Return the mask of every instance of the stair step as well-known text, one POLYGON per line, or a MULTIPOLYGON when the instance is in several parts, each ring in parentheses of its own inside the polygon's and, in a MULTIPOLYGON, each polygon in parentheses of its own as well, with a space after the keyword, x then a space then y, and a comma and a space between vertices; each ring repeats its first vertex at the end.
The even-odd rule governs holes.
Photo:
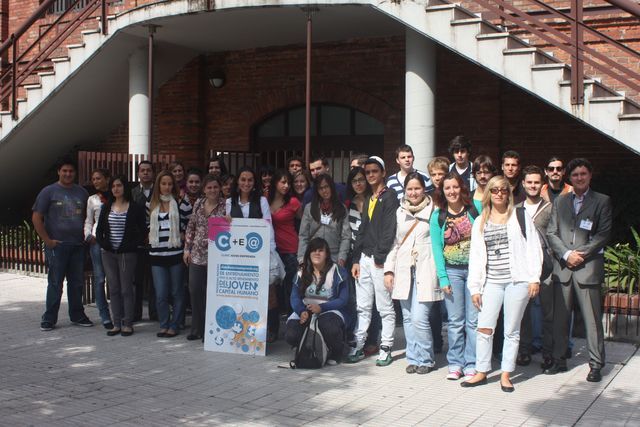
POLYGON ((589 100, 590 103, 604 103, 617 102, 621 102, 625 101, 626 98, 623 96, 612 96, 608 97, 591 97, 589 100))
POLYGON ((38 83, 39 84, 32 84, 24 85, 23 87, 27 90, 41 89, 42 87, 42 85, 38 83))
POLYGON ((55 76, 55 72, 53 71, 49 71, 45 72, 38 72, 37 75, 41 77, 51 76, 55 76))
POLYGON ((55 63, 66 62, 70 61, 70 58, 68 57, 60 57, 56 58, 51 58, 51 61, 55 63))
POLYGON ((481 34, 490 34, 499 32, 503 32, 500 28, 485 20, 479 17, 469 18, 452 20, 450 23, 452 26, 473 25, 477 24, 481 24, 481 34), (488 32, 484 32, 485 29, 489 30, 488 32))
POLYGON ((83 43, 79 43, 75 44, 72 44, 66 45, 66 48, 69 49, 75 49, 84 48, 85 46, 85 44, 83 43))
POLYGON ((567 64, 560 62, 556 62, 558 63, 542 64, 535 64, 530 67, 534 71, 548 70, 557 69, 563 69, 570 70, 570 68, 567 64))
POLYGON ((456 4, 443 4, 430 6, 425 7, 425 12, 429 13, 442 11, 453 10, 454 12, 454 20, 457 20, 471 18, 475 18, 479 17, 472 12, 465 9, 456 4))
POLYGON ((81 34, 84 35, 96 34, 101 32, 99 28, 95 28, 97 29, 83 30, 82 29, 81 34))

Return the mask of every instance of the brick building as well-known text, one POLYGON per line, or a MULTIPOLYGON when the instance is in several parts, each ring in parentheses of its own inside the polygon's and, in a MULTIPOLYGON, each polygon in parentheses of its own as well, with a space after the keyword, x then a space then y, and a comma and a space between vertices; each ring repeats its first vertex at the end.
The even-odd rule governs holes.
MULTIPOLYGON (((457 8, 442 2, 346 2, 332 0, 313 13, 313 26, 311 89, 313 106, 312 151, 339 149, 381 153, 391 166, 396 145, 406 142, 414 147, 419 167, 424 168, 430 156, 446 154, 447 141, 461 133, 472 139, 474 154, 486 153, 497 159, 507 148, 520 151, 526 164, 543 164, 552 153, 567 159, 581 155, 593 159, 601 185, 608 191, 613 178, 637 182, 640 177, 640 114, 637 78, 631 87, 585 62, 585 74, 602 79, 585 83, 585 103, 572 105, 568 97, 568 69, 558 61, 571 62, 569 53, 527 28, 502 21, 480 1, 465 1, 457 8), (540 79, 539 75, 556 70, 558 74, 540 79), (466 11, 482 13, 483 21, 466 11), (465 31, 475 33, 464 42, 465 31)), ((116 152, 145 152, 148 139, 153 153, 172 153, 189 165, 202 166, 210 151, 267 151, 303 148, 306 58, 306 15, 301 2, 261 2, 258 9, 242 1, 177 0, 173 1, 123 0, 108 4, 107 35, 98 33, 101 1, 81 0, 52 34, 71 24, 75 16, 95 4, 95 11, 62 41, 18 87, 17 117, 3 113, 0 146, 0 170, 30 183, 30 190, 41 184, 55 156, 77 149, 116 152), (155 25, 153 66, 155 87, 150 110, 146 86, 149 24, 155 25), (224 77, 224 86, 216 88, 209 81, 214 73, 224 77), (24 161, 34 166, 29 174, 24 174, 24 161)), ((585 23, 632 49, 640 49, 640 18, 603 1, 584 3, 585 23)), ((1 0, 0 27, 2 39, 7 41, 43 2, 36 0, 1 0)), ((18 52, 31 43, 42 44, 53 35, 38 39, 73 1, 57 0, 21 37, 18 52)), ((640 72, 640 59, 585 32, 585 44, 631 72, 640 72)), ((524 0, 512 3, 562 34, 571 34, 571 26, 524 0)), ((554 0, 546 3, 567 14, 571 2, 554 0)), ((37 48, 26 52, 21 67, 39 54, 37 48)), ((16 188, 3 181, 0 192, 8 194, 16 188)), ((3 64, 11 64, 11 48, 4 53, 3 64)), ((11 109, 10 97, 4 97, 3 109, 11 109)), ((5 91, 10 79, 2 82, 5 91)))

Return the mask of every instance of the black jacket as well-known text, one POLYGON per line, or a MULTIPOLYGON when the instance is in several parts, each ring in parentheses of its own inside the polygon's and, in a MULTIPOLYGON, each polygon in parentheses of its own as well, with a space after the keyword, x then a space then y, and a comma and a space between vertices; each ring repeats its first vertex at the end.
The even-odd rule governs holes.
POLYGON ((146 237, 147 229, 146 231, 145 212, 144 207, 142 207, 135 202, 131 201, 128 208, 123 239, 119 249, 115 250, 111 247, 110 235, 110 231, 108 219, 110 208, 108 204, 103 205, 99 218, 96 231, 96 239, 101 248, 109 252, 120 253, 136 252, 139 246, 143 245, 146 237))
POLYGON ((384 264, 385 260, 393 245, 395 238, 397 222, 396 217, 396 213, 399 203, 395 192, 385 188, 378 197, 378 200, 373 212, 371 220, 369 220, 368 211, 370 198, 366 198, 363 208, 362 215, 362 221, 357 234, 354 246, 353 259, 353 263, 358 263, 362 254, 373 257, 376 264, 380 265, 384 264))

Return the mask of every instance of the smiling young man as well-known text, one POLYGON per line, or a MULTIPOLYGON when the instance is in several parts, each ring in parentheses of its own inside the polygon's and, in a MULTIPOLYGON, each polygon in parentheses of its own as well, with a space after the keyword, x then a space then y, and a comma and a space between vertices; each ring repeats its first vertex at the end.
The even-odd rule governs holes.
POLYGON ((364 167, 366 178, 372 189, 372 195, 365 200, 362 213, 362 221, 356 236, 353 253, 352 275, 356 279, 357 327, 355 333, 357 343, 348 356, 347 362, 354 363, 364 358, 364 346, 372 314, 374 300, 382 321, 381 343, 376 365, 387 366, 392 362, 391 351, 394 342, 395 314, 391 294, 384 284, 384 264, 394 242, 396 232, 398 200, 394 192, 389 190, 384 184, 385 170, 384 161, 376 156, 372 156, 365 163, 364 167))
MULTIPOLYGON (((516 363, 521 366, 529 365, 533 348, 535 331, 542 329, 542 342, 543 366, 550 366, 551 356, 553 348, 553 288, 549 277, 545 282, 541 283, 540 291, 538 297, 529 301, 522 319, 520 334, 520 345, 516 363)), ((536 228, 542 235, 546 235, 548 224, 550 220, 552 204, 541 197, 541 191, 543 183, 543 171, 537 166, 528 166, 523 169, 523 178, 522 183, 526 196, 526 200, 516 205, 516 207, 523 207, 532 219, 536 228)))
POLYGON ((610 198, 590 189, 593 168, 590 162, 583 158, 575 158, 568 163, 567 170, 574 192, 559 196, 554 203, 547 233, 549 243, 554 253, 554 268, 552 276, 554 289, 554 306, 553 365, 544 370, 546 374, 553 374, 567 370, 566 354, 569 338, 569 319, 573 306, 573 301, 577 300, 584 318, 589 356, 590 371, 587 377, 588 382, 599 382, 601 378, 601 369, 605 363, 604 338, 602 320, 600 288, 604 280, 604 249, 610 239, 612 223, 612 207, 610 198))
POLYGON ((63 158, 57 164, 58 181, 46 187, 39 193, 33 206, 32 222, 36 231, 45 243, 45 254, 49 268, 48 273, 48 284, 46 296, 46 308, 41 320, 40 329, 45 332, 54 329, 57 322, 63 288, 63 283, 66 278, 67 294, 70 320, 73 324, 81 326, 94 326, 86 315, 82 302, 82 292, 84 284, 84 238, 83 231, 88 194, 85 189, 74 183, 76 172, 76 164, 72 158, 63 158))
POLYGON ((428 174, 418 170, 414 169, 414 156, 412 148, 408 145, 401 145, 396 150, 396 162, 400 168, 398 172, 392 175, 388 178, 386 183, 387 187, 395 192, 398 200, 401 200, 404 196, 404 182, 407 175, 413 171, 420 173, 424 178, 426 186, 426 192, 430 193, 434 191, 434 187, 428 174))

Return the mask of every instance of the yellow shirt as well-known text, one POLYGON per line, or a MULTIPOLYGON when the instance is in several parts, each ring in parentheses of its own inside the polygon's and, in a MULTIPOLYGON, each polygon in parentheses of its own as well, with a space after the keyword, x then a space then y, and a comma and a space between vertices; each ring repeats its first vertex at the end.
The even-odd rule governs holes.
POLYGON ((372 215, 378 200, 378 198, 376 197, 374 197, 370 199, 370 203, 368 207, 368 216, 370 220, 372 219, 372 215))

